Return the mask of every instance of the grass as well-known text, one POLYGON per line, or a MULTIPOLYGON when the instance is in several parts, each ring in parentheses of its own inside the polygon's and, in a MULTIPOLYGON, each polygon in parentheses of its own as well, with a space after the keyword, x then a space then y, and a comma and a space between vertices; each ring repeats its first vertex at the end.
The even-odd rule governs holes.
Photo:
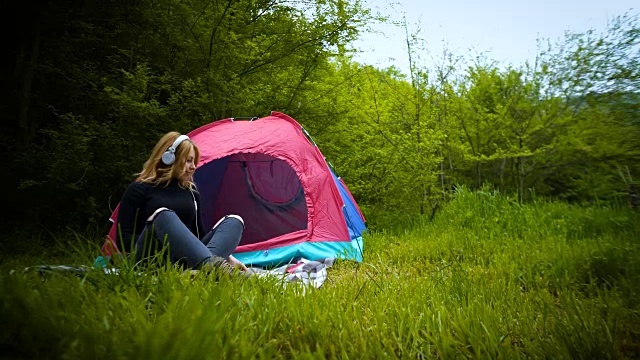
MULTIPOLYGON (((583 207, 543 200, 526 206, 494 193, 461 191, 433 220, 401 235, 377 233, 365 237, 365 262, 338 261, 329 271, 329 278, 321 289, 311 289, 303 294, 265 280, 232 281, 199 275, 192 277, 170 267, 141 275, 125 270, 118 276, 92 272, 82 276, 63 273, 10 272, 37 263, 92 264, 96 249, 81 244, 69 251, 54 250, 37 256, 32 252, 20 257, 4 253, 0 273, 1 324, 0 353, 17 358, 115 359, 126 358, 242 358, 270 359, 279 358, 486 358, 631 359, 640 357, 640 214, 621 207, 583 207)), ((83 244, 81 235, 65 242, 83 244)))

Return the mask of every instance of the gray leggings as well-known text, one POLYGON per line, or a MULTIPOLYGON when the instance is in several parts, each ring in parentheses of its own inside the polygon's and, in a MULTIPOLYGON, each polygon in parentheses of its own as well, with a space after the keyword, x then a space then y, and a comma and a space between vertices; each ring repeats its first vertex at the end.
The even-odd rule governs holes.
POLYGON ((236 215, 226 216, 222 219, 200 240, 187 228, 173 211, 165 210, 158 213, 152 221, 148 222, 144 229, 137 239, 135 246, 135 256, 136 264, 155 255, 166 245, 171 262, 180 264, 189 268, 198 268, 214 257, 227 258, 234 252, 241 239, 244 228, 244 224, 240 217, 236 215))

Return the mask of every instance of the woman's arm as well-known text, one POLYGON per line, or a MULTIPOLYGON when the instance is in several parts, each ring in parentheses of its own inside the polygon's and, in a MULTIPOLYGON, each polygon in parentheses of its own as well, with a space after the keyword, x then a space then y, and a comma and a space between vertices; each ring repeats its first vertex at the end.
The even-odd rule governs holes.
POLYGON ((134 182, 129 185, 120 202, 117 221, 118 231, 118 246, 121 251, 126 252, 130 252, 135 241, 136 233, 142 231, 139 227, 141 223, 144 224, 144 220, 140 220, 144 215, 142 209, 145 202, 145 189, 142 183, 134 182))

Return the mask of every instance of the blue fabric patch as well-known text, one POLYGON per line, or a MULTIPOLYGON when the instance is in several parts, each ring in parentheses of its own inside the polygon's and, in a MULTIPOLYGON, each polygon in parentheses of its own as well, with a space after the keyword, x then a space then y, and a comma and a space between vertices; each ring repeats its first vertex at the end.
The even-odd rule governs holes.
POLYGON ((351 199, 346 190, 332 169, 330 169, 334 181, 339 190, 344 205, 342 209, 345 217, 346 225, 349 231, 350 238, 354 239, 362 236, 363 232, 367 231, 366 225, 361 217, 356 205, 351 199))
POLYGON ((349 242, 307 242, 266 250, 248 252, 234 253, 233 256, 247 265, 266 267, 280 266, 286 264, 296 258, 301 257, 310 260, 317 260, 331 257, 359 261, 360 263, 363 259, 362 255, 363 249, 363 241, 362 237, 358 237, 349 242))

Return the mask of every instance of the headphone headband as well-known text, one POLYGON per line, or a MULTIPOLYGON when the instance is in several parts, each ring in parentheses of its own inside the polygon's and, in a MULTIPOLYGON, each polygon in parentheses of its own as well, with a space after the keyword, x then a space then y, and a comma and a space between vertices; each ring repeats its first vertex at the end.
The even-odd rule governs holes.
POLYGON ((177 148, 182 142, 186 140, 190 140, 190 138, 186 135, 180 135, 167 150, 163 153, 162 158, 161 157, 162 161, 165 165, 170 165, 174 163, 175 161, 175 153, 177 148))
POLYGON ((186 135, 180 135, 174 142, 169 149, 173 148, 173 150, 174 152, 181 143, 186 140, 190 140, 190 138, 186 135))

